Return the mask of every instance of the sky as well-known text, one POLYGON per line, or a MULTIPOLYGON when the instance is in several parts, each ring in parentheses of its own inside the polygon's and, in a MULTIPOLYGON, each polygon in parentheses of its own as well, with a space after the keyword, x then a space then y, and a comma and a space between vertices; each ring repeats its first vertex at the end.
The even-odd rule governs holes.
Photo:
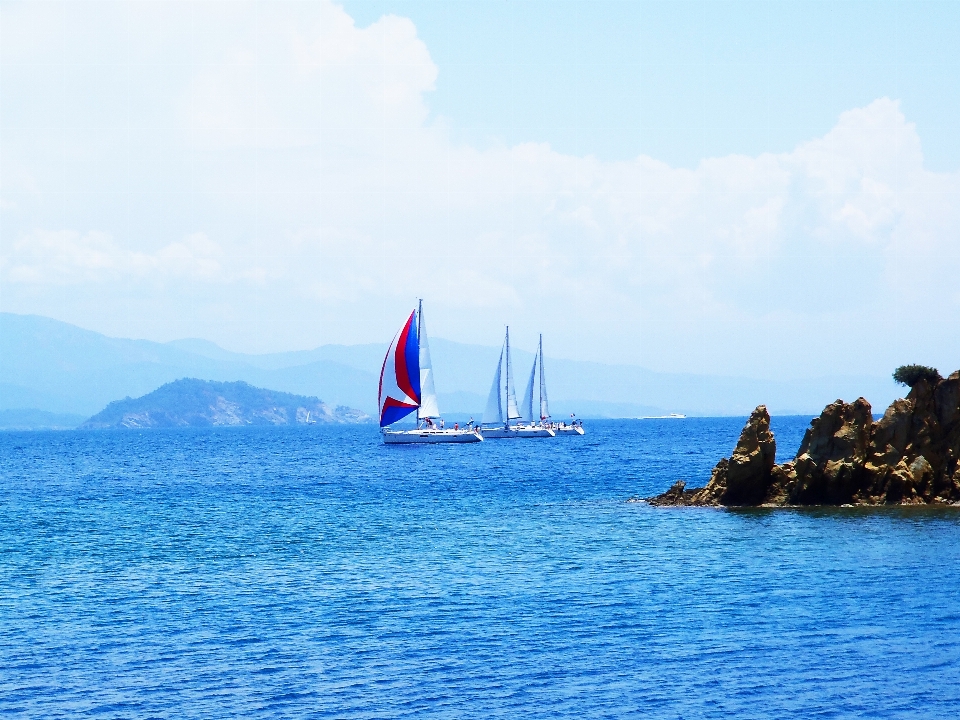
POLYGON ((463 342, 498 345, 506 323, 516 344, 531 349, 542 331, 549 356, 646 366, 652 370, 778 378, 887 373, 902 362, 922 362, 947 372, 960 366, 960 18, 957 3, 500 2, 0 3, 0 311, 43 314, 108 334, 159 340, 201 336, 237 351, 264 352, 389 340, 420 296, 431 334, 463 342))

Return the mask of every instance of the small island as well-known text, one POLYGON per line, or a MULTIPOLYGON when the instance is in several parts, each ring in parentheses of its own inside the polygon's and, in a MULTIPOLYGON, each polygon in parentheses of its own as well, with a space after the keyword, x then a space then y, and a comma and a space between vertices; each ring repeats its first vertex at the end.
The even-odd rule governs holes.
POLYGON ((960 370, 943 379, 935 369, 914 365, 898 368, 893 378, 911 388, 907 397, 894 401, 879 421, 874 421, 870 404, 862 397, 849 404, 839 400, 827 406, 806 432, 795 459, 780 465, 775 464, 776 442, 770 427, 770 417, 765 405, 758 406, 748 419, 731 457, 719 460, 706 487, 687 490, 681 479, 664 493, 646 500, 653 506, 745 506, 778 507, 827 505, 840 506, 869 505, 960 505, 960 370))
POLYGON ((152 392, 137 399, 128 398, 110 403, 105 409, 82 424, 80 429, 197 427, 210 426, 290 425, 321 423, 330 424, 349 424, 370 422, 369 416, 358 410, 342 406, 333 407, 316 398, 254 387, 244 382, 217 382, 185 378, 164 385, 152 392))

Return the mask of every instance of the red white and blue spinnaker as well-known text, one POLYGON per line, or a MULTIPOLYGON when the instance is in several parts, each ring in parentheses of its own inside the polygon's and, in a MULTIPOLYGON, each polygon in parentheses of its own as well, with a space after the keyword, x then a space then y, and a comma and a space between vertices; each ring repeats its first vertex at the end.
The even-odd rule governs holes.
POLYGON ((459 428, 446 429, 438 408, 429 349, 423 317, 422 301, 417 309, 412 312, 389 346, 381 371, 378 402, 382 436, 385 444, 482 442, 483 438, 475 427, 459 428), (393 430, 388 427, 417 411, 417 428, 413 430, 393 430))
POLYGON ((400 420, 418 409, 420 405, 420 375, 418 330, 416 322, 416 311, 413 311, 395 337, 388 350, 381 371, 379 395, 380 426, 385 427, 400 420))

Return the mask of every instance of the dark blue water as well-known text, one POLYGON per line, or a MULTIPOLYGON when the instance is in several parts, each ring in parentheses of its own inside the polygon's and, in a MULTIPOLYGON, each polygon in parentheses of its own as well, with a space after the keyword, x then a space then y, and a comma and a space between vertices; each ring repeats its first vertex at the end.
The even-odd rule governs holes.
MULTIPOLYGON (((337 718, 644 717, 682 718, 903 717, 956 718, 960 713, 960 513, 947 510, 765 510, 657 509, 625 500, 665 490, 678 476, 700 485, 719 456, 730 453, 743 419, 589 423, 587 437, 537 441, 491 441, 471 446, 383 447, 373 427, 80 433, 0 433, 0 713, 24 717, 337 718)), ((782 456, 794 453, 807 420, 774 419, 782 456)))

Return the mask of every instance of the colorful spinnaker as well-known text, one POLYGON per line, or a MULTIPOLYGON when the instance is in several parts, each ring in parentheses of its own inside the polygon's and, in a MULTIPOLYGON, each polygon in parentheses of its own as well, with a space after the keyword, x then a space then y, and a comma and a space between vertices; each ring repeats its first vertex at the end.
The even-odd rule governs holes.
POLYGON ((413 311, 390 345, 381 370, 379 393, 380 426, 385 427, 402 419, 419 408, 421 401, 420 352, 416 319, 416 311, 413 311))
POLYGON ((439 409, 421 300, 390 345, 381 370, 379 397, 381 435, 385 444, 471 443, 483 441, 483 437, 473 423, 461 428, 456 424, 451 428, 446 428, 439 409), (415 429, 390 429, 390 425, 406 417, 417 411, 417 425, 415 429))

